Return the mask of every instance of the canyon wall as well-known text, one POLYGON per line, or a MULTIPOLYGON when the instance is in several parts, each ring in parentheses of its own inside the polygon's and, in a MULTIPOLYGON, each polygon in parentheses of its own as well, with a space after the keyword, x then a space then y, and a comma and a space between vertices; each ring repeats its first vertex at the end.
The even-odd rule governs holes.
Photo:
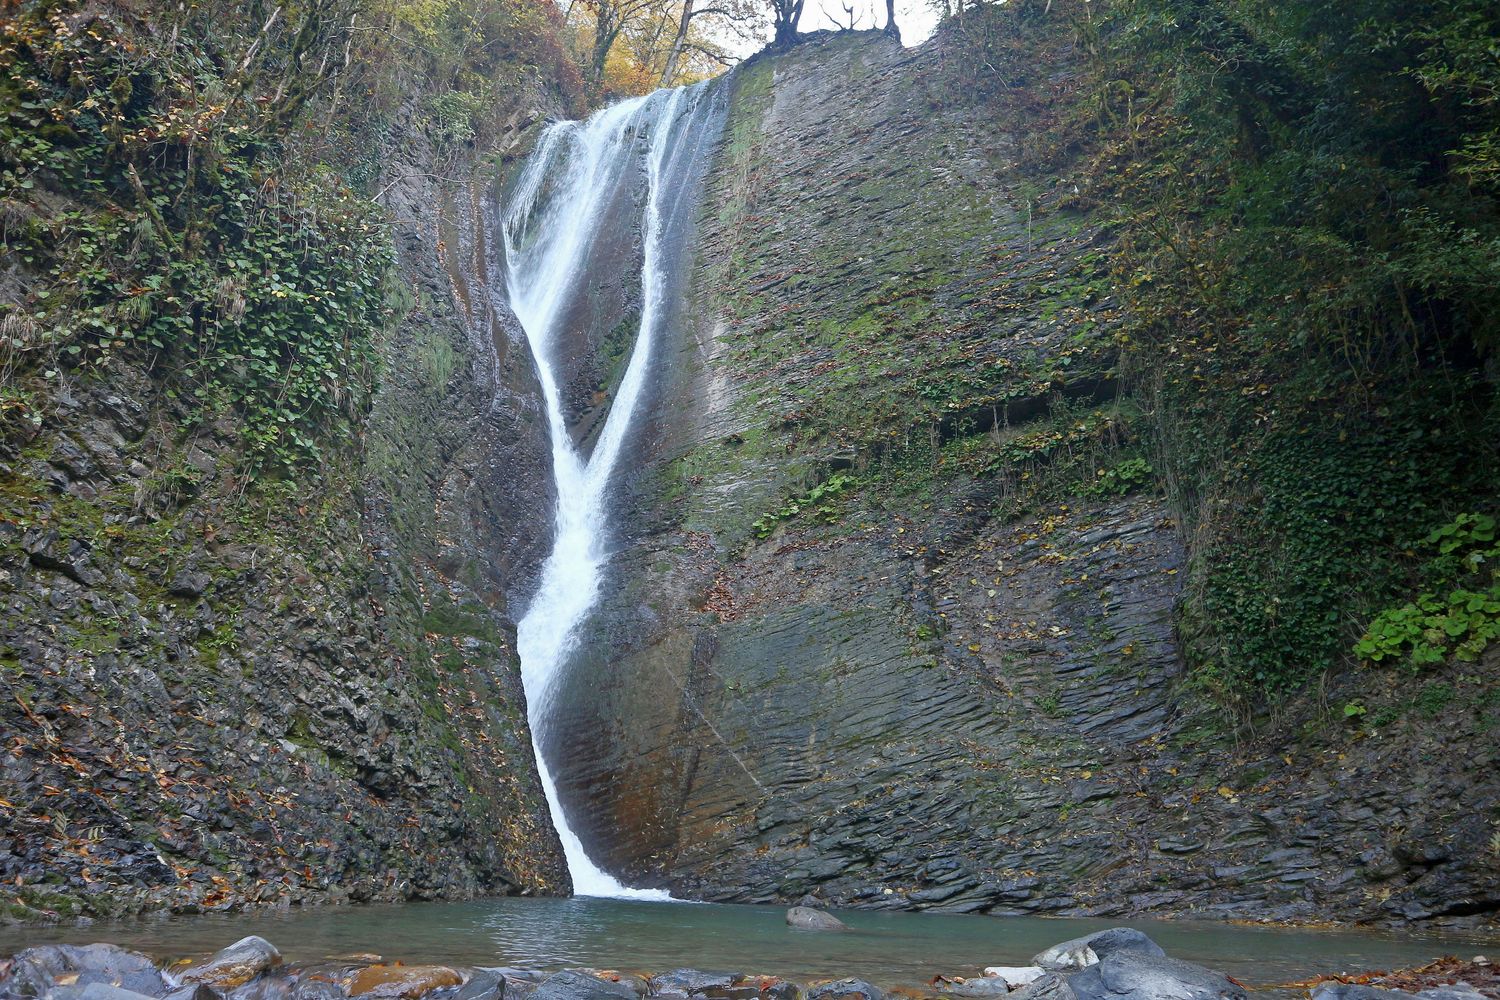
POLYGON ((495 288, 496 157, 525 152, 537 122, 556 108, 525 94, 492 149, 456 148, 435 138, 415 101, 385 137, 378 189, 394 223, 398 259, 379 356, 380 385, 352 447, 328 449, 323 465, 266 482, 244 475, 241 425, 231 412, 203 425, 156 374, 122 360, 103 376, 67 377, 34 435, 8 440, 1 464, 0 570, 3 755, 0 759, 0 873, 13 888, 5 917, 26 920, 159 910, 196 913, 249 906, 567 892, 568 879, 537 779, 514 647, 514 618, 545 552, 551 507, 546 424, 526 343, 495 288))
MULTIPOLYGON (((1023 163, 1020 138, 1041 124, 1023 102, 1007 111, 951 98, 944 40, 910 51, 875 33, 826 35, 736 70, 730 119, 709 178, 678 337, 658 360, 653 413, 638 431, 641 456, 617 503, 617 547, 603 608, 589 625, 564 704, 558 775, 586 843, 611 871, 694 898, 761 903, 815 894, 835 905, 1050 914, 1189 914, 1223 918, 1378 921, 1487 919, 1500 907, 1500 863, 1489 841, 1500 785, 1493 712, 1456 699, 1370 732, 1349 727, 1326 707, 1342 686, 1416 688, 1406 677, 1344 677, 1247 734, 1188 682, 1175 628, 1192 542, 1139 449, 1143 405, 1117 374, 1117 303, 1105 274, 1111 243, 1101 210, 1066 206, 1073 180, 1023 163)), ((1064 92, 1074 52, 1014 86, 1064 92)), ((1494 656, 1467 669, 1494 676, 1494 656)))

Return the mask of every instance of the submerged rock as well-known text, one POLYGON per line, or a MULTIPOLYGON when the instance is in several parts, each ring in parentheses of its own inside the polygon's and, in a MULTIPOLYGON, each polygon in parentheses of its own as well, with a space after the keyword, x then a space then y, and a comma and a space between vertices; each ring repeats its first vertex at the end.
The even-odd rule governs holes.
POLYGON ((150 1000, 150 995, 137 992, 102 983, 91 983, 86 985, 57 986, 47 994, 47 1000, 150 1000))
POLYGON ((1247 1000, 1247 991, 1220 973, 1186 962, 1131 950, 1115 952, 1070 977, 1067 983, 1076 1000, 1247 1000))
MULTIPOLYGON (((303 1000, 298 990, 299 982, 279 969, 266 971, 267 972, 252 979, 247 983, 230 991, 226 1000, 303 1000)), ((342 1000, 346 995, 341 988, 336 995, 330 996, 324 991, 316 988, 306 1000, 342 1000)))
POLYGON ((498 1000, 502 996, 509 994, 507 978, 499 969, 478 969, 472 971, 468 980, 453 998, 453 1000, 498 1000))
MULTIPOLYGON (((171 990, 162 996, 160 1000, 220 1000, 220 994, 205 984, 196 983, 182 985, 171 990)), ((301 993, 297 993, 299 1000, 322 1000, 322 998, 304 997, 301 993)), ((338 996, 343 996, 341 989, 338 996)))
POLYGON ((1415 995, 1404 991, 1384 989, 1361 984, 1331 983, 1317 987, 1311 994, 1312 1000, 1414 1000, 1415 995))
POLYGON ((807 930, 848 930, 847 926, 839 919, 824 911, 800 905, 788 909, 786 916, 786 923, 795 928, 807 930))
POLYGON ((667 997, 701 997, 707 1000, 753 1000, 778 988, 790 986, 777 980, 760 977, 748 977, 742 974, 713 973, 690 969, 681 969, 653 977, 647 981, 648 995, 667 997))
MULTIPOLYGON (((504 983, 498 992, 505 1000, 528 1000, 549 976, 549 974, 532 970, 525 970, 510 968, 496 968, 481 971, 497 973, 502 979, 504 983)), ((474 984, 474 980, 460 992, 461 998, 474 984)))
POLYGON ((547 978, 531 995, 532 1000, 636 1000, 638 993, 627 984, 607 980, 580 972, 564 971, 547 978))
POLYGON ((1328 983, 1313 989, 1312 1000, 1489 1000, 1486 995, 1467 982, 1458 982, 1413 992, 1382 988, 1361 984, 1328 983))
POLYGON ((1451 985, 1422 990, 1416 994, 1419 1000, 1489 1000, 1485 995, 1468 983, 1460 982, 1451 985))
POLYGON ((878 988, 862 980, 849 978, 810 987, 805 995, 807 1000, 884 1000, 885 994, 878 988))
POLYGON ((61 985, 86 987, 98 984, 153 996, 159 995, 167 986, 153 959, 106 943, 86 946, 48 945, 25 949, 15 956, 7 973, 0 966, 0 994, 18 997, 42 997, 61 985))
POLYGON ((437 989, 463 985, 466 979, 459 971, 445 966, 429 965, 403 966, 386 965, 367 967, 356 973, 349 986, 350 997, 393 998, 413 1000, 437 989))
POLYGON ((181 976, 183 983, 201 983, 225 989, 241 986, 268 969, 281 964, 283 956, 271 943, 257 936, 247 936, 215 954, 202 965, 188 968, 181 976))
MULTIPOLYGON (((301 977, 292 988, 291 993, 292 1000, 344 1000, 349 995, 340 983, 319 978, 301 977)), ((194 1000, 203 1000, 203 998, 194 998, 194 1000)), ((240 1000, 237 996, 234 1000, 240 1000)))
POLYGON ((707 995, 712 991, 719 991, 729 989, 738 977, 725 973, 714 973, 691 969, 680 969, 651 977, 647 981, 649 994, 656 996, 682 996, 707 995))
POLYGON ((1006 981, 998 977, 985 976, 972 978, 966 980, 940 983, 937 988, 942 993, 955 996, 977 998, 1007 996, 1012 990, 1006 981))
POLYGON ((1164 950, 1142 932, 1130 928, 1116 927, 1059 943, 1033 957, 1033 965, 1049 971, 1066 971, 1080 969, 1093 965, 1110 955, 1121 952, 1134 952, 1159 957, 1165 956, 1164 950))

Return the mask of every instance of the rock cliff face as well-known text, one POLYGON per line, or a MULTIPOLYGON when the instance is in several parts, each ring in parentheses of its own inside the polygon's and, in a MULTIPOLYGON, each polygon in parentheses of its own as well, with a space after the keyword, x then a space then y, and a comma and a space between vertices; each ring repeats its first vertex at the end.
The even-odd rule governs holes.
MULTIPOLYGON (((1479 921, 1500 914, 1500 705, 1490 696, 1497 657, 1416 682, 1394 675, 1329 678, 1328 691, 1251 734, 1234 733, 1185 676, 1175 624, 1194 546, 1141 455, 1138 400, 1116 371, 1107 225, 1088 209, 1066 207, 1072 182, 1027 160, 1021 139, 1068 100, 1068 51, 998 102, 954 100, 951 56, 942 40, 911 51, 880 35, 840 33, 749 63, 723 82, 730 107, 695 227, 674 249, 685 286, 616 495, 606 593, 558 699, 554 747, 560 786, 588 847, 612 872, 696 898, 769 902, 814 893, 842 905, 1068 914, 1185 913, 1244 918, 1479 921), (1326 709, 1354 688, 1409 707, 1378 726, 1352 730, 1326 709)), ((552 526, 546 428, 525 343, 502 297, 495 170, 411 127, 384 152, 380 192, 395 222, 405 294, 392 304, 381 388, 358 443, 307 479, 253 484, 236 472, 234 419, 197 423, 150 373, 125 366, 60 386, 42 431, 0 451, 0 878, 16 887, 6 917, 567 890, 567 879, 534 773, 512 632, 552 526)), ((559 353, 574 436, 586 444, 606 410, 639 312, 640 227, 611 224, 559 353)), ((540 111, 517 112, 495 154, 521 154, 540 111)), ((635 178, 614 194, 614 213, 639 219, 635 178)))
MULTIPOLYGON (((338 452, 315 480, 253 485, 236 474, 237 427, 230 416, 194 429, 157 380, 127 367, 64 387, 41 434, 0 457, 0 657, 5 747, 0 753, 0 875, 13 887, 7 917, 226 909, 245 905, 566 891, 568 883, 534 770, 514 647, 510 597, 527 586, 544 546, 550 508, 546 431, 525 343, 492 293, 494 170, 467 154, 434 149, 414 122, 386 152, 383 191, 397 228, 403 287, 382 352, 383 382, 359 448, 338 452)), ((517 144, 536 112, 517 116, 505 142, 517 144)))
MULTIPOLYGON (((1019 163, 1029 108, 958 104, 940 93, 947 68, 942 40, 912 52, 875 34, 838 34, 735 72, 730 117, 708 181, 679 339, 664 350, 635 473, 618 503, 619 555, 561 704, 559 778, 587 845, 611 870, 697 898, 764 902, 815 893, 843 905, 1065 914, 1192 913, 1227 917, 1377 920, 1490 919, 1500 907, 1500 861, 1489 842, 1500 796, 1493 707, 1443 702, 1362 740, 1320 709, 1298 710, 1254 738, 1235 738, 1184 682, 1173 625, 1190 546, 1154 482, 1131 471, 1133 401, 1113 376, 1112 303, 1099 264, 1109 245, 1094 216, 1058 206, 1070 183, 1019 163), (984 403, 946 410, 948 398, 984 403)), ((1064 90, 1066 65, 1028 87, 1064 90)))

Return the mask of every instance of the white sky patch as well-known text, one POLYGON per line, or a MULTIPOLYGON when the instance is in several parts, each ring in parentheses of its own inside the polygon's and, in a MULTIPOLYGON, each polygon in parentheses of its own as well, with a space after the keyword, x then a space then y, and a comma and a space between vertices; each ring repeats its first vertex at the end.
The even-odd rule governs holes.
MULTIPOLYGON (((844 9, 846 3, 852 6, 858 29, 885 28, 885 0, 806 0, 799 27, 803 32, 848 27, 849 14, 844 9)), ((922 43, 932 34, 940 18, 941 8, 929 0, 896 0, 896 18, 903 44, 909 47, 922 43)), ((760 37, 750 39, 740 38, 729 32, 717 33, 719 41, 732 56, 743 59, 755 53, 771 38, 768 26, 760 37)))
MULTIPOLYGON (((800 26, 803 31, 847 27, 848 15, 844 9, 846 4, 853 7, 858 29, 885 28, 885 4, 882 0, 807 0, 800 26)), ((923 0, 898 0, 896 7, 896 20, 901 32, 903 43, 909 47, 925 41, 936 27, 939 14, 937 9, 923 0)))

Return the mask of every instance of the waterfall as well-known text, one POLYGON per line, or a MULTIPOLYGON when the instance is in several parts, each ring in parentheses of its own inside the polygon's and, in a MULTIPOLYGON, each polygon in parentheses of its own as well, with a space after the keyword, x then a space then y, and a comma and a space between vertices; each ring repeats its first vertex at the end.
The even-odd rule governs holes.
POLYGON ((622 102, 603 109, 584 122, 561 122, 548 126, 522 173, 503 216, 507 294, 534 356, 548 418, 557 498, 553 546, 542 567, 538 590, 518 627, 517 645, 539 773, 577 895, 670 899, 666 892, 627 888, 593 862, 569 821, 544 749, 555 690, 578 640, 578 629, 598 600, 609 543, 606 516, 611 475, 628 438, 669 302, 666 243, 670 230, 684 216, 684 190, 717 131, 703 123, 712 116, 709 84, 700 84, 622 102), (590 455, 582 454, 568 433, 562 399, 558 343, 567 321, 567 311, 589 279, 589 253, 607 219, 612 196, 620 184, 639 184, 644 173, 640 322, 630 359, 590 455))

